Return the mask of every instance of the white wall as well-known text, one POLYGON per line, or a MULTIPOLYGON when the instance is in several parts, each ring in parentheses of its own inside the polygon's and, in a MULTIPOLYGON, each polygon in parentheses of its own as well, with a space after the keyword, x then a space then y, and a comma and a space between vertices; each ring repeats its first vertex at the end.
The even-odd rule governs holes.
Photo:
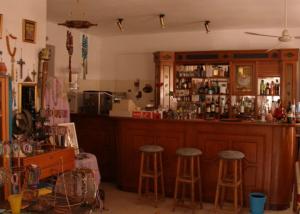
MULTIPOLYGON (((8 74, 11 74, 11 68, 10 57, 7 50, 6 45, 6 41, 5 36, 8 34, 12 34, 17 37, 17 41, 15 42, 11 40, 11 48, 15 47, 17 48, 16 57, 15 56, 16 61, 20 59, 21 55, 21 48, 22 50, 22 57, 25 62, 23 69, 23 79, 25 79, 28 74, 32 72, 33 68, 37 71, 38 63, 38 54, 41 49, 45 47, 46 41, 46 29, 47 5, 46 0, 0 0, 0 14, 3 14, 3 26, 2 39, 0 39, 0 49, 3 53, 3 59, 6 64, 8 70, 8 74), (37 22, 36 37, 36 43, 27 43, 22 41, 22 19, 28 19, 37 22)), ((14 63, 19 75, 20 68, 18 64, 14 63)), ((13 86, 17 92, 17 84, 14 80, 13 86)), ((19 77, 17 82, 22 82, 19 77)), ((16 97, 18 96, 16 93, 16 97)))
POLYGON ((69 29, 63 26, 60 26, 55 23, 51 22, 47 22, 47 44, 54 45, 55 47, 55 76, 58 76, 59 78, 63 78, 65 83, 68 84, 68 64, 69 60, 68 53, 66 47, 66 40, 67 30, 71 31, 73 38, 73 45, 72 66, 72 70, 79 71, 79 78, 82 79, 82 73, 81 42, 82 36, 84 32, 88 37, 88 74, 85 81, 80 81, 80 90, 84 90, 93 89, 97 90, 99 87, 99 81, 98 81, 105 72, 100 70, 100 50, 101 40, 99 37, 89 34, 88 30, 81 32, 75 29, 69 29))
MULTIPOLYGON (((279 44, 276 38, 261 37, 248 35, 243 32, 250 31, 267 34, 281 35, 281 29, 251 29, 231 30, 215 31, 211 28, 212 32, 208 33, 201 31, 170 33, 166 33, 138 35, 123 35, 111 37, 93 37, 90 39, 89 62, 97 62, 89 71, 88 80, 80 82, 81 90, 94 89, 99 90, 126 91, 133 88, 133 92, 128 95, 134 99, 135 93, 133 83, 136 78, 141 80, 141 88, 147 83, 154 85, 154 71, 153 52, 160 51, 179 51, 224 50, 251 49, 269 49, 279 44)), ((61 56, 55 58, 61 62, 57 62, 57 69, 61 71, 63 66, 67 67, 67 53, 65 49, 65 29, 59 30, 57 26, 48 22, 48 34, 57 40, 52 42, 59 47, 61 56)), ((281 44, 283 45, 277 48, 300 48, 300 40, 295 40, 290 42, 281 44)), ((140 100, 134 100, 141 105, 153 101, 153 94, 144 94, 146 99, 140 100)), ((75 57, 82 52, 76 47, 74 51, 75 54, 73 59, 74 65, 78 64, 80 57, 75 57)), ((300 29, 290 29, 291 35, 300 35, 300 29)), ((79 37, 80 33, 74 33, 75 37, 79 37)), ((51 44, 51 37, 49 41, 51 44)))
MULTIPOLYGON (((10 33, 17 37, 17 42, 11 42, 12 49, 16 45, 17 49, 16 60, 19 60, 21 53, 21 48, 23 53, 23 58, 26 63, 24 67, 25 74, 22 75, 24 79, 27 75, 27 71, 31 72, 33 69, 33 65, 35 65, 35 70, 37 71, 38 58, 38 54, 41 49, 45 47, 46 41, 46 26, 47 8, 46 0, 25 0, 27 1, 19 0, 0 0, 0 14, 3 14, 3 26, 2 39, 0 39, 0 50, 3 51, 3 59, 7 66, 9 73, 11 68, 10 61, 10 57, 7 50, 5 36, 10 33), (22 19, 28 19, 37 22, 36 40, 35 44, 23 42, 22 39, 22 19)), ((18 65, 14 67, 20 70, 18 65)))

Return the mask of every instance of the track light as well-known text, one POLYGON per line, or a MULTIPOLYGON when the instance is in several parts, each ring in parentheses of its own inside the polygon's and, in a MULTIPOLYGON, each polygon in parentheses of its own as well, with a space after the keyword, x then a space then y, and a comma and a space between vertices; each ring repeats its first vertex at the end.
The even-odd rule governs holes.
POLYGON ((117 21, 117 25, 120 31, 123 32, 124 30, 122 22, 123 22, 123 18, 118 18, 117 21))
POLYGON ((161 28, 164 29, 166 27, 165 20, 164 21, 165 15, 164 14, 160 14, 159 16, 161 28))
POLYGON ((206 33, 209 33, 210 32, 209 27, 209 23, 211 22, 207 20, 205 21, 204 22, 204 26, 206 30, 206 33))

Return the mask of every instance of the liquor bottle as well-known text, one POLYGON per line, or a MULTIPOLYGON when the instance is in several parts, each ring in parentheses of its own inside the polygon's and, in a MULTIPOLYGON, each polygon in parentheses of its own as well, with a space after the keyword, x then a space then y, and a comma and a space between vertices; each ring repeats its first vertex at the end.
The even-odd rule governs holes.
POLYGON ((280 93, 280 84, 278 79, 276 79, 275 82, 275 95, 279 95, 280 93))
POLYGON ((211 112, 212 113, 214 114, 215 112, 215 101, 213 97, 212 100, 212 101, 210 105, 211 107, 210 106, 211 112))
POLYGON ((270 95, 270 85, 268 81, 266 84, 265 95, 270 95))
POLYGON ((240 106, 240 114, 244 114, 245 110, 245 107, 244 102, 242 99, 240 106))
POLYGON ((261 80, 260 87, 260 95, 265 95, 265 87, 264 80, 261 80))
POLYGON ((274 81, 271 81, 270 88, 270 95, 274 96, 275 94, 275 85, 274 81))
POLYGON ((293 118, 292 105, 290 101, 289 100, 288 106, 286 110, 287 114, 286 117, 287 115, 287 123, 292 123, 293 122, 293 118))
POLYGON ((212 87, 211 82, 212 81, 208 80, 208 94, 213 94, 213 90, 212 87))

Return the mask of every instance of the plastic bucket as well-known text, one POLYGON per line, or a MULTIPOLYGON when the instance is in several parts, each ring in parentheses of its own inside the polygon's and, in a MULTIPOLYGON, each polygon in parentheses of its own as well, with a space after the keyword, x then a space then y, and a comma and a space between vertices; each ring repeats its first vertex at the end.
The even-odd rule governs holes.
POLYGON ((254 192, 252 193, 250 193, 250 208, 251 214, 263 214, 264 212, 264 206, 266 201, 266 197, 264 193, 254 192))
POLYGON ((14 195, 10 195, 8 198, 8 200, 10 204, 12 214, 19 214, 21 213, 21 209, 22 195, 20 194, 12 194, 14 195))

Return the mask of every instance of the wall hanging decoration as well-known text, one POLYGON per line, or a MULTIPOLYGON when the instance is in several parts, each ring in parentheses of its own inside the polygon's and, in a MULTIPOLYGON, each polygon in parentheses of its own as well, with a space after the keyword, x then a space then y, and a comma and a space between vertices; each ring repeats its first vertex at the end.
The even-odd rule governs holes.
POLYGON ((3 23, 3 16, 4 15, 0 14, 0 39, 2 39, 2 35, 3 23))
POLYGON ((14 66, 15 60, 16 51, 17 51, 16 47, 16 43, 17 37, 16 37, 11 34, 10 34, 6 36, 6 42, 7 50, 11 58, 11 78, 13 82, 15 78, 15 70, 14 66), (10 39, 14 40, 15 42, 15 46, 12 51, 10 44, 10 39))
POLYGON ((19 60, 18 59, 17 63, 20 67, 20 78, 22 81, 23 77, 23 67, 25 64, 25 62, 22 58, 22 48, 21 50, 21 56, 19 60))
POLYGON ((37 73, 35 70, 35 65, 33 65, 33 69, 31 73, 32 77, 32 81, 35 82, 36 81, 36 77, 37 73))
POLYGON ((35 43, 36 41, 36 22, 34 21, 29 20, 25 19, 23 19, 23 40, 24 42, 35 43))
POLYGON ((83 78, 85 81, 87 73, 87 69, 88 65, 87 66, 88 61, 87 63, 88 49, 88 39, 87 35, 83 34, 82 37, 82 58, 83 74, 83 78))
POLYGON ((69 71, 69 83, 73 82, 72 81, 72 74, 71 63, 73 51, 73 37, 71 32, 69 31, 67 31, 66 47, 69 55, 69 63, 68 67, 69 71))
MULTIPOLYGON (((40 97, 44 97, 45 90, 48 73, 48 66, 49 56, 49 52, 47 48, 43 48, 39 53, 38 71, 38 75, 37 84, 38 84, 39 92, 40 97)), ((44 99, 41 99, 41 109, 44 109, 44 99)))

